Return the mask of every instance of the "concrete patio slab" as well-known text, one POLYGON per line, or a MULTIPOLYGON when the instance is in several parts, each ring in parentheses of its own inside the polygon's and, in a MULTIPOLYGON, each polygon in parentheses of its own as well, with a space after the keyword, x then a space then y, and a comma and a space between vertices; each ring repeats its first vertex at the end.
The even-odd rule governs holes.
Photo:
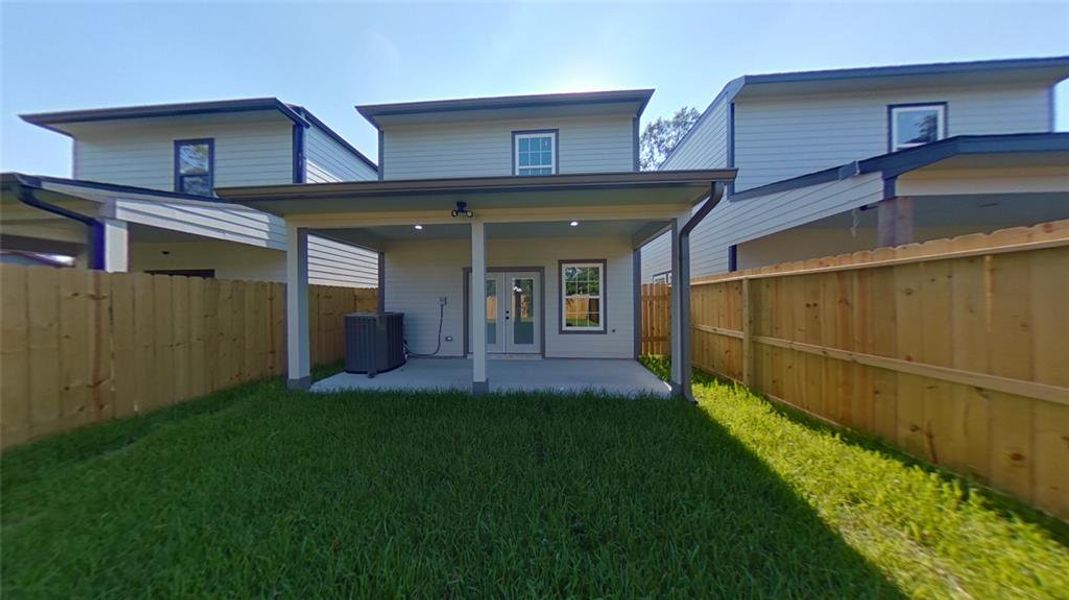
MULTIPOLYGON (((488 377, 491 392, 518 391, 546 391, 572 393, 591 391, 629 396, 650 395, 668 397, 670 393, 668 386, 636 361, 615 359, 536 359, 532 360, 488 360, 488 377)), ((314 392, 330 392, 352 390, 451 390, 471 391, 472 363, 470 359, 456 358, 414 358, 398 369, 369 378, 365 374, 339 373, 314 383, 310 389, 314 392)))

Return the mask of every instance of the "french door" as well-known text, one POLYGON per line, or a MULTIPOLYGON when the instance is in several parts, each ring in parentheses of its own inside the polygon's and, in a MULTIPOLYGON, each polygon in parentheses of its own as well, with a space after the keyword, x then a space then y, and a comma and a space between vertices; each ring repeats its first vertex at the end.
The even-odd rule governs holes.
POLYGON ((536 272, 492 272, 487 274, 485 299, 487 312, 486 332, 488 353, 541 353, 542 339, 541 276, 536 272))

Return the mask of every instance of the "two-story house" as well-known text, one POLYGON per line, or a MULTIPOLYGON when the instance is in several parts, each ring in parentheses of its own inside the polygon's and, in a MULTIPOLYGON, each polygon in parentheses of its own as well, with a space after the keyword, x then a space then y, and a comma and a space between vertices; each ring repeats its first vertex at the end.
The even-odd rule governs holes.
MULTIPOLYGON (((729 82, 659 168, 668 170, 702 168, 737 168, 738 177, 726 198, 693 234, 692 270, 697 277, 733 270, 1042 222, 1069 217, 1069 134, 1054 133, 1053 87, 1069 76, 1069 57, 883 67, 745 76, 729 82)), ((659 238, 643 250, 643 281, 669 280, 669 240, 659 238)))
MULTIPOLYGON (((404 333, 410 352, 454 360, 413 361, 403 378, 389 372, 372 380, 350 376, 345 385, 469 387, 476 392, 558 382, 578 386, 596 375, 623 390, 651 377, 634 361, 639 351, 639 247, 665 231, 678 247, 675 278, 684 282, 688 234, 705 214, 692 211, 701 202, 712 208, 735 175, 730 169, 638 172, 638 122, 653 90, 621 91, 486 98, 358 106, 357 110, 379 130, 379 180, 309 186, 303 185, 216 187, 220 197, 283 217, 290 231, 287 314, 290 385, 302 387, 309 385, 307 290, 308 257, 300 240, 309 235, 325 235, 382 253, 381 296, 384 310, 404 313, 404 333), (565 359, 557 361, 491 360, 487 357, 565 359)), ((679 315, 689 315, 686 294, 673 296, 673 381, 678 392, 685 393, 690 369, 684 369, 689 332, 679 315)), ((316 386, 336 385, 329 379, 316 386)))
MULTIPOLYGON (((283 281, 285 274, 286 227, 278 217, 218 200, 213 189, 223 186, 311 183, 378 179, 377 166, 309 111, 271 98, 83 110, 21 115, 26 122, 69 136, 72 141, 72 178, 5 176, 3 247, 77 256, 86 265, 113 271, 141 271, 238 279, 283 281)), ((312 282, 326 285, 377 286, 378 256, 372 252, 320 236, 309 239, 312 282)))

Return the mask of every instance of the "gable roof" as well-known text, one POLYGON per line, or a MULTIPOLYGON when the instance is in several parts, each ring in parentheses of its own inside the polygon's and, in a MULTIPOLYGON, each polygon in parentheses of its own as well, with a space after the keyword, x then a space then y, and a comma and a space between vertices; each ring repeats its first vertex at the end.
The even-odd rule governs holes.
POLYGON ((721 90, 690 129, 662 162, 666 164, 673 154, 685 144, 690 136, 718 105, 731 102, 740 96, 749 97, 764 95, 811 93, 856 89, 860 81, 865 80, 865 88, 934 84, 949 86, 956 84, 1032 82, 1044 83, 1051 86, 1069 77, 1069 56, 935 63, 777 73, 740 76, 728 82, 721 90))
POLYGON ((549 108, 569 106, 607 104, 632 105, 632 111, 635 117, 641 116, 653 93, 653 89, 624 90, 507 96, 394 103, 361 105, 356 106, 356 110, 376 127, 381 128, 380 117, 488 110, 514 110, 534 108, 549 108))

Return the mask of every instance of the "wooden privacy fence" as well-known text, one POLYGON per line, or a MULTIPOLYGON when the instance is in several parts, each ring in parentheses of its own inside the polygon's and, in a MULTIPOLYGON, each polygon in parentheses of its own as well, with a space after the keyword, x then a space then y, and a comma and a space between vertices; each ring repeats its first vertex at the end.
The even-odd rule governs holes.
POLYGON ((696 367, 743 382, 755 391, 831 422, 878 435, 916 456, 975 477, 1064 518, 1069 518, 1069 220, 1027 228, 1019 228, 757 269, 695 282, 692 288, 693 359, 696 367))
MULTIPOLYGON (((133 273, 111 274, 97 271, 0 265, 0 443, 5 447, 88 424, 146 412, 251 380, 283 374, 285 366, 285 285, 280 283, 219 280, 133 273)), ((332 363, 343 356, 343 313, 376 309, 377 290, 309 286, 312 364, 332 363)))
POLYGON ((671 311, 671 287, 666 284, 658 283, 654 284, 642 284, 641 295, 641 353, 645 355, 666 355, 670 353, 671 311))

